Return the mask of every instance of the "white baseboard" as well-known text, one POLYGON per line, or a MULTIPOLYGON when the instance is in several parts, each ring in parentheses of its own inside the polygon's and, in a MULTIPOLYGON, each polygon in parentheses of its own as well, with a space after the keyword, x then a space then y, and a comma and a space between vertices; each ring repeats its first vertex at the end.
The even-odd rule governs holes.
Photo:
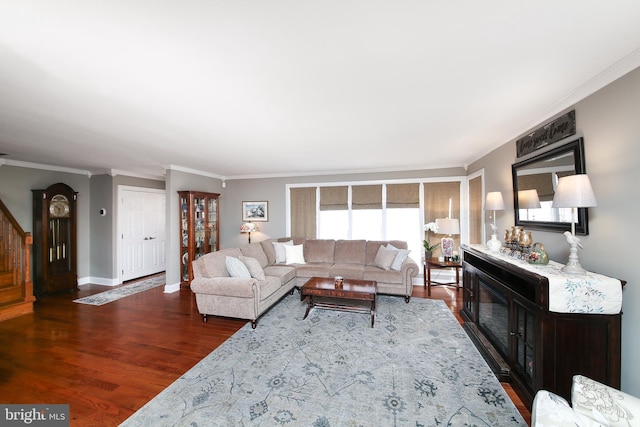
POLYGON ((164 293, 172 293, 176 292, 180 290, 180 283, 178 282, 179 283, 171 284, 172 285, 165 284, 164 291, 164 293))
POLYGON ((117 286, 122 283, 116 278, 109 279, 109 278, 90 277, 78 278, 78 286, 81 286, 89 284, 93 284, 107 286, 117 286))

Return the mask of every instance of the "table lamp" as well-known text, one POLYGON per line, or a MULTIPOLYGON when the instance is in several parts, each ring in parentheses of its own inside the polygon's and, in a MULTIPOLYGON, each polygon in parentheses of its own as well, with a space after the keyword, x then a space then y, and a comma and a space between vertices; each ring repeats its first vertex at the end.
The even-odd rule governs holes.
POLYGON ((529 209, 537 209, 541 208, 539 197, 536 189, 526 190, 518 191, 518 205, 520 209, 526 209, 527 215, 526 220, 534 220, 530 218, 529 209))
POLYGON ((499 252, 502 245, 500 241, 497 238, 496 211, 505 209, 504 201, 501 192, 489 192, 486 197, 485 206, 485 210, 493 211, 493 222, 491 225, 492 230, 491 239, 487 243, 487 245, 492 252, 499 252))
POLYGON ((454 247, 454 240, 451 235, 460 233, 459 219, 453 219, 448 218, 444 219, 436 219, 436 224, 437 224, 439 233, 446 235, 441 240, 441 247, 442 253, 446 261, 450 261, 453 257, 454 247))
POLYGON ((596 207, 597 203, 589 178, 586 174, 577 174, 560 178, 553 198, 552 207, 557 208, 571 208, 571 232, 567 231, 564 233, 570 246, 570 252, 568 262, 562 269, 563 272, 574 274, 584 274, 585 270, 581 267, 578 257, 578 247, 583 248, 580 244, 580 239, 575 236, 575 218, 576 208, 596 207))
POLYGON ((251 232, 255 232, 259 231, 257 225, 251 222, 246 222, 248 223, 243 223, 243 224, 240 229, 241 233, 248 233, 248 242, 251 243, 251 232))

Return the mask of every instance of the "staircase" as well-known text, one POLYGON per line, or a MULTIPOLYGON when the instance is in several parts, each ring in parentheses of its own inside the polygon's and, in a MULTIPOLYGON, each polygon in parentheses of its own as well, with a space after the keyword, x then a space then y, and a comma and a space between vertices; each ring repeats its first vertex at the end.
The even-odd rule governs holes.
POLYGON ((24 231, 0 199, 0 321, 5 320, 33 312, 33 303, 35 299, 33 295, 33 287, 30 270, 32 237, 30 233, 24 231))

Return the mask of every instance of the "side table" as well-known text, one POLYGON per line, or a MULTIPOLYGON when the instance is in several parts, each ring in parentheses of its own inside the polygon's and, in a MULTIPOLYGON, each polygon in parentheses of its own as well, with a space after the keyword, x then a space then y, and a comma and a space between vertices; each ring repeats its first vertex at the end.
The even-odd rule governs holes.
POLYGON ((424 260, 423 263, 424 287, 428 289, 428 296, 431 296, 431 286, 443 285, 456 287, 456 292, 459 292, 460 274, 460 270, 463 264, 459 261, 439 261, 438 258, 430 258, 424 260), (455 269, 456 281, 454 282, 436 282, 431 280, 431 269, 446 269, 451 268, 455 269))

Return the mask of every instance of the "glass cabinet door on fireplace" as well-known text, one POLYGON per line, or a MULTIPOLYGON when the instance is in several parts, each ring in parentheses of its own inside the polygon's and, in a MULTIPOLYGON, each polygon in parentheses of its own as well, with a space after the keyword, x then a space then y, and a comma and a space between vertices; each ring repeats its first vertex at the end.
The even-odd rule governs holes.
POLYGON ((219 243, 218 202, 219 194, 193 191, 179 191, 180 215, 180 243, 181 285, 188 285, 193 278, 191 262, 201 256, 219 249, 219 243))
POLYGON ((514 316, 514 326, 515 330, 511 332, 514 341, 513 345, 514 357, 514 367, 522 376, 529 387, 533 387, 533 378, 535 378, 535 361, 534 357, 535 353, 535 313, 515 298, 513 302, 514 316))

